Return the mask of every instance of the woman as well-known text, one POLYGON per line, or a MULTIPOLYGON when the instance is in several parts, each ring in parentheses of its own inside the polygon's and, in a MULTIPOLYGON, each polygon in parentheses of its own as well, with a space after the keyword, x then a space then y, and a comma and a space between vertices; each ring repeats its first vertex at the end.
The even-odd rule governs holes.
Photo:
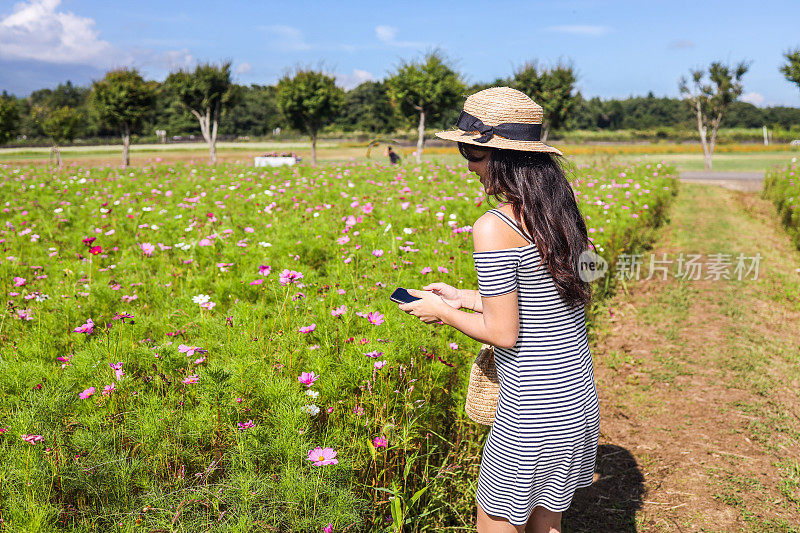
POLYGON ((500 389, 495 420, 482 452, 477 491, 477 526, 479 532, 561 532, 561 513, 569 507, 576 489, 592 484, 599 436, 599 407, 585 325, 584 307, 591 299, 590 285, 578 276, 579 255, 590 247, 587 230, 571 189, 557 158, 562 153, 540 141, 542 108, 521 92, 502 86, 481 91, 467 98, 455 131, 436 133, 441 138, 456 141, 471 170, 478 175, 487 193, 506 202, 480 217, 473 226, 474 257, 479 290, 460 290, 439 282, 408 292, 422 299, 399 307, 429 324, 440 320, 478 341, 493 345, 500 389), (460 308, 472 309, 475 313, 461 312, 460 308))

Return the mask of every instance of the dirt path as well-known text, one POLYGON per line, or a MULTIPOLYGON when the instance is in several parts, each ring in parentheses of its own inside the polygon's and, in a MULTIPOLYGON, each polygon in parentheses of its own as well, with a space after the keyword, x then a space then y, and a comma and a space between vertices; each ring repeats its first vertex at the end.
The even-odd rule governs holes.
POLYGON ((728 172, 706 171, 682 171, 680 174, 680 181, 690 183, 698 183, 719 185, 729 189, 750 192, 759 192, 763 186, 764 172, 728 172))
POLYGON ((683 182, 668 225, 664 226, 653 250, 644 253, 640 279, 627 281, 628 294, 621 290, 609 303, 609 310, 591 335, 596 380, 601 403, 601 431, 596 484, 577 492, 571 508, 564 515, 564 532, 579 531, 649 532, 740 531, 800 532, 800 271, 800 255, 778 223, 772 205, 751 193, 683 182), (751 257, 761 253, 757 278, 752 271, 739 281, 731 265, 728 279, 676 279, 678 253, 702 255, 701 278, 709 277, 709 254, 722 253, 751 257), (657 259, 672 260, 666 281, 658 274, 647 281, 651 251, 657 259))

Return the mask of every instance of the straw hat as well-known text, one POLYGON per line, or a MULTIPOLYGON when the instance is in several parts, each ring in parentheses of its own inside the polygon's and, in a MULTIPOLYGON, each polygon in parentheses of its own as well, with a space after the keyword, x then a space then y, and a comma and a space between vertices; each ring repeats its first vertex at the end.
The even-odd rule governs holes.
POLYGON ((563 155, 561 151, 540 141, 543 112, 542 107, 522 92, 509 87, 494 87, 483 90, 471 95, 466 99, 463 110, 456 125, 456 130, 437 132, 436 136, 443 139, 480 146, 525 151, 548 152, 563 155))

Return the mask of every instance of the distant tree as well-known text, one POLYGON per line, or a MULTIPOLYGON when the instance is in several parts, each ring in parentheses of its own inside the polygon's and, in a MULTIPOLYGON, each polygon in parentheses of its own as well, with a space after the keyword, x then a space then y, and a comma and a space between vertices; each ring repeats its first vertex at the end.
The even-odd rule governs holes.
POLYGON ((466 88, 461 76, 448 62, 441 52, 435 50, 425 55, 421 61, 404 61, 386 81, 392 101, 409 121, 414 121, 418 116, 418 138, 416 154, 417 162, 421 162, 423 153, 426 118, 433 117, 454 106, 461 100, 466 88))
POLYGON ((70 107, 80 114, 83 119, 78 127, 75 137, 80 137, 94 135, 98 133, 98 124, 89 112, 88 98, 91 91, 89 87, 75 86, 69 81, 58 84, 56 88, 46 88, 33 91, 27 98, 23 99, 21 108, 23 112, 21 123, 22 133, 28 136, 46 136, 39 123, 33 118, 33 107, 43 107, 49 109, 55 109, 63 107, 70 107))
POLYGON ((145 118, 153 113, 157 86, 155 82, 146 82, 136 69, 120 69, 107 72, 104 78, 94 83, 90 101, 100 120, 114 128, 118 128, 123 140, 122 166, 127 167, 130 163, 129 150, 131 134, 139 132, 145 118))
POLYGON ((318 133, 321 128, 333 122, 342 104, 344 97, 344 91, 336 86, 334 77, 321 71, 297 68, 293 74, 287 74, 277 83, 277 92, 278 104, 284 116, 291 127, 304 132, 311 137, 311 164, 316 166, 316 145, 318 133))
POLYGON ((263 86, 254 84, 248 87, 240 86, 241 97, 223 118, 220 123, 220 133, 227 134, 264 136, 271 133, 274 128, 280 125, 282 117, 277 104, 277 89, 273 86, 263 86))
POLYGON ((787 63, 780 67, 780 70, 788 81, 795 83, 800 89, 800 48, 783 53, 787 63))
POLYGON ((573 93, 577 79, 576 71, 571 64, 560 62, 551 68, 540 68, 535 60, 526 63, 514 73, 512 86, 531 97, 537 103, 542 106, 544 117, 543 122, 542 141, 546 142, 550 130, 561 128, 576 102, 576 97, 573 93))
POLYGON ((60 146, 65 142, 71 142, 77 135, 81 123, 84 119, 84 115, 80 110, 67 106, 52 108, 39 105, 33 108, 33 116, 44 134, 51 139, 52 144, 50 154, 50 163, 55 158, 59 167, 63 166, 60 150, 60 146))
POLYGON ((9 95, 4 91, 0 98, 0 145, 4 144, 13 138, 18 130, 19 122, 19 116, 17 103, 15 98, 9 95))
POLYGON ((351 131, 355 130, 372 133, 390 133, 400 126, 400 118, 392 104, 388 94, 388 90, 385 82, 377 81, 367 81, 346 92, 341 112, 337 122, 343 129, 351 131))
POLYGON ((207 63, 198 65, 193 72, 181 70, 169 74, 164 83, 167 90, 177 97, 178 101, 198 119, 201 132, 209 147, 210 164, 217 163, 216 143, 219 121, 222 113, 235 103, 240 96, 239 88, 231 80, 231 61, 226 61, 219 66, 207 63))
POLYGON ((747 62, 741 62, 734 67, 726 65, 720 62, 712 62, 707 71, 703 69, 691 70, 691 82, 687 81, 686 77, 681 77, 679 84, 680 91, 685 100, 695 111, 697 118, 697 126, 704 154, 706 170, 712 170, 712 159, 718 131, 724 115, 732 103, 740 97, 743 89, 741 79, 750 67, 747 62), (703 81, 708 72, 709 82, 703 81), (711 130, 711 136, 708 140, 709 126, 711 130))

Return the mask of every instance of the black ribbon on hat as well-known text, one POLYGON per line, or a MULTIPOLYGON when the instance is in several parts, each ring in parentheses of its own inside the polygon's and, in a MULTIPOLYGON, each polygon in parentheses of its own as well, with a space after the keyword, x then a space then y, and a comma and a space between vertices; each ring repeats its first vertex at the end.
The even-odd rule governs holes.
POLYGON ((478 131, 482 136, 472 140, 477 142, 484 143, 488 142, 495 134, 507 139, 525 141, 539 141, 541 137, 542 124, 508 123, 502 123, 495 126, 489 126, 483 123, 481 120, 465 111, 462 111, 455 126, 463 131, 478 131))

